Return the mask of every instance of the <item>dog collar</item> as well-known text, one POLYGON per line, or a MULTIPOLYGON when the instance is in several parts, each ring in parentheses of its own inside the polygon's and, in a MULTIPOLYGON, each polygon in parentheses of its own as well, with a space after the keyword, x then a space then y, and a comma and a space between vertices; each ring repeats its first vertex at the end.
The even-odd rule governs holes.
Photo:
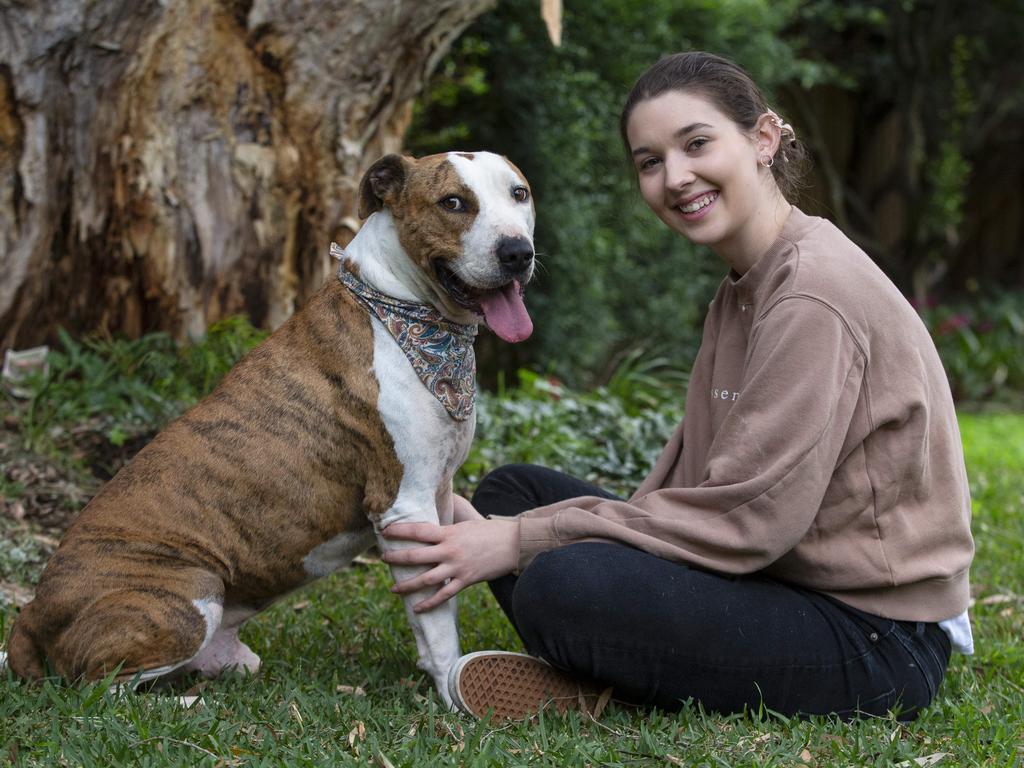
POLYGON ((473 413, 475 400, 475 358, 473 345, 477 332, 476 325, 464 325, 452 322, 431 306, 401 300, 378 291, 365 283, 345 267, 346 254, 337 244, 331 243, 331 255, 342 262, 337 276, 358 301, 374 316, 378 318, 401 349, 426 388, 445 408, 453 419, 463 421, 473 413))

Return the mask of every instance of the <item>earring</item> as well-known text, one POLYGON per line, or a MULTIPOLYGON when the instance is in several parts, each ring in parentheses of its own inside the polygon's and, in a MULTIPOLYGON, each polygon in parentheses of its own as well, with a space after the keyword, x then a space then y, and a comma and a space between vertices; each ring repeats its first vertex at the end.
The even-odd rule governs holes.
POLYGON ((766 168, 771 168, 774 164, 774 157, 766 154, 760 156, 759 161, 762 166, 766 168))

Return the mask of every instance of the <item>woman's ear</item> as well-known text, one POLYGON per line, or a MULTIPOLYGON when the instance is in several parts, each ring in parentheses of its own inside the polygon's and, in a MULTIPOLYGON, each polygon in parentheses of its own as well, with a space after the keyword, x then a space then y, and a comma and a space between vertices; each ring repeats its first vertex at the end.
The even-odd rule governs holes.
POLYGON ((778 117, 767 111, 759 117, 754 128, 754 140, 757 151, 758 162, 763 158, 774 158, 781 142, 781 128, 778 117))

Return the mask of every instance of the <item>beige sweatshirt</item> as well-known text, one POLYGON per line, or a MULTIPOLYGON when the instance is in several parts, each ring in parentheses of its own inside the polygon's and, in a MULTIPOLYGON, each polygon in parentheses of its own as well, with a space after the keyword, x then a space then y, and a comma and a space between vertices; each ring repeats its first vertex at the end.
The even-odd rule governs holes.
POLYGON ((969 600, 968 570, 973 554, 968 486, 951 392, 935 348, 918 315, 880 269, 831 223, 793 209, 779 238, 747 274, 724 279, 710 308, 686 399, 685 417, 642 485, 627 502, 585 496, 529 511, 520 516, 520 571, 539 553, 583 539, 616 540, 670 560, 732 575, 758 572, 828 594, 865 611, 901 620, 940 621, 965 612, 969 600))

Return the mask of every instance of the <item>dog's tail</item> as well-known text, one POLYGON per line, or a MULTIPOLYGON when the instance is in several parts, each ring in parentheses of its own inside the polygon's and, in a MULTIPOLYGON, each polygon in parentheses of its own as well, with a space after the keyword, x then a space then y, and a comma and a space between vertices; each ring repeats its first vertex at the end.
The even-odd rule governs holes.
POLYGON ((7 644, 7 654, 0 653, 0 672, 7 666, 16 676, 31 680, 39 679, 45 676, 45 669, 43 665, 43 653, 27 628, 24 613, 16 619, 7 644))

